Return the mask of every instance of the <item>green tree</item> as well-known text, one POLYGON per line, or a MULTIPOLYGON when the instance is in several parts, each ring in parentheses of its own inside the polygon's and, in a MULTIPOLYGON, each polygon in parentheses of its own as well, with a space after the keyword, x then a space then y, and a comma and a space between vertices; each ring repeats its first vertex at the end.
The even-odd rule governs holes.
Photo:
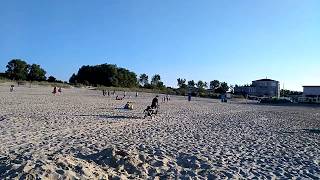
POLYGON ((20 59, 14 59, 10 61, 6 67, 7 69, 6 71, 7 77, 13 80, 26 80, 28 75, 28 64, 24 61, 20 59))
POLYGON ((197 85, 199 95, 202 97, 206 96, 206 93, 205 88, 207 87, 207 83, 200 80, 200 81, 197 82, 196 87, 197 85))
POLYGON ((186 88, 187 87, 186 83, 186 79, 178 78, 177 81, 178 83, 176 84, 180 87, 178 88, 186 88))
POLYGON ((190 88, 194 88, 195 87, 195 83, 194 80, 190 80, 192 81, 188 81, 188 87, 190 88))
POLYGON ((164 84, 161 80, 161 78, 159 74, 157 74, 153 76, 151 80, 151 86, 154 88, 160 89, 164 89, 165 88, 164 84))
POLYGON ((52 76, 49 76, 47 81, 50 82, 56 82, 56 78, 52 76))
POLYGON ((149 80, 149 76, 148 78, 147 74, 141 74, 139 78, 139 82, 141 85, 145 87, 147 84, 148 86, 149 80))
POLYGON ((221 87, 224 93, 228 91, 229 89, 229 87, 227 83, 226 82, 222 82, 221 85, 221 87))
POLYGON ((109 64, 100 64, 102 65, 88 66, 83 66, 81 67, 76 75, 76 79, 78 83, 94 85, 94 86, 101 85, 107 86, 122 87, 129 87, 127 88, 136 87, 138 84, 137 76, 135 73, 128 70, 124 68, 120 68, 115 65, 109 64))
POLYGON ((297 91, 292 91, 284 89, 281 89, 280 92, 280 96, 285 97, 294 96, 301 95, 304 93, 297 91))
POLYGON ((45 81, 46 79, 46 71, 39 66, 41 65, 33 64, 31 65, 29 65, 28 68, 29 74, 28 72, 27 80, 32 81, 45 81))
POLYGON ((151 85, 155 86, 159 86, 157 85, 161 82, 161 78, 159 74, 157 74, 153 76, 151 80, 151 85))
POLYGON ((218 89, 216 88, 220 87, 220 82, 217 80, 213 80, 215 81, 211 81, 210 84, 210 89, 218 89))
POLYGON ((77 82, 77 77, 75 73, 73 73, 69 80, 69 83, 74 84, 78 83, 77 82))
POLYGON ((200 80, 201 81, 198 81, 196 85, 198 89, 202 89, 200 90, 205 89, 206 85, 206 83, 200 80))

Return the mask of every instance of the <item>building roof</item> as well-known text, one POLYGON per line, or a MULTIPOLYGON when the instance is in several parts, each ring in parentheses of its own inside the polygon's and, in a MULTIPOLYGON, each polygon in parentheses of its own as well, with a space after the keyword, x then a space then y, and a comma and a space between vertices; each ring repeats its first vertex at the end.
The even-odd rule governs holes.
POLYGON ((254 81, 274 81, 276 80, 268 79, 261 79, 257 80, 254 81))

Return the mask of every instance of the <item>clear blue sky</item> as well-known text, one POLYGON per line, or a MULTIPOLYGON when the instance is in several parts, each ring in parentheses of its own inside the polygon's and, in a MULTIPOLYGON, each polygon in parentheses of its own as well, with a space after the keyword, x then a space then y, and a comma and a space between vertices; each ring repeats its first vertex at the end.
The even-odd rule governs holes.
POLYGON ((76 72, 80 66, 110 63, 130 69, 138 74, 146 73, 150 76, 158 72, 167 86, 176 86, 176 78, 181 78, 210 81, 216 79, 233 84, 247 84, 253 80, 266 77, 278 80, 288 89, 297 90, 302 90, 301 85, 320 85, 320 0, 189 0, 70 0, 0 0, 0 71, 5 71, 7 62, 14 58, 24 59, 29 63, 39 63, 51 75, 63 80, 68 80, 72 73, 76 72))

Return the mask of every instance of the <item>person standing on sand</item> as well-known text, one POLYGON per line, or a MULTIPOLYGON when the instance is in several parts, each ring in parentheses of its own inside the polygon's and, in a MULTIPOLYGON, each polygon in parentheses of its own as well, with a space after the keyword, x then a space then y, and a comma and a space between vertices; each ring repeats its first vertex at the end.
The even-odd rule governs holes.
POLYGON ((138 97, 138 92, 136 92, 136 97, 138 97))
POLYGON ((58 90, 59 94, 63 93, 62 92, 62 88, 60 86, 58 90))
POLYGON ((157 94, 156 96, 152 101, 151 108, 153 108, 153 109, 158 107, 159 104, 158 99, 159 96, 157 94))
POLYGON ((110 96, 110 92, 109 89, 107 94, 109 95, 107 96, 110 96))
POLYGON ((52 93, 55 95, 57 92, 57 87, 55 86, 52 93))

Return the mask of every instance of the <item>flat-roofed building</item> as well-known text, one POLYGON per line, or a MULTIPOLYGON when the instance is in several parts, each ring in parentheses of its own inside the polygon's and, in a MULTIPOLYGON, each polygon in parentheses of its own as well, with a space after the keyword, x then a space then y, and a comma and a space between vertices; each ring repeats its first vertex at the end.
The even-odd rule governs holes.
POLYGON ((267 97, 280 97, 280 85, 279 81, 277 81, 269 79, 262 79, 258 80, 252 81, 252 84, 248 86, 238 86, 234 88, 235 93, 240 93, 249 95, 253 96, 257 96, 262 97, 262 96, 267 97))
POLYGON ((316 97, 320 96, 320 86, 303 86, 303 96, 308 97, 316 97))
POLYGON ((299 98, 299 102, 306 103, 320 103, 320 86, 303 86, 303 97, 301 97, 299 98))

